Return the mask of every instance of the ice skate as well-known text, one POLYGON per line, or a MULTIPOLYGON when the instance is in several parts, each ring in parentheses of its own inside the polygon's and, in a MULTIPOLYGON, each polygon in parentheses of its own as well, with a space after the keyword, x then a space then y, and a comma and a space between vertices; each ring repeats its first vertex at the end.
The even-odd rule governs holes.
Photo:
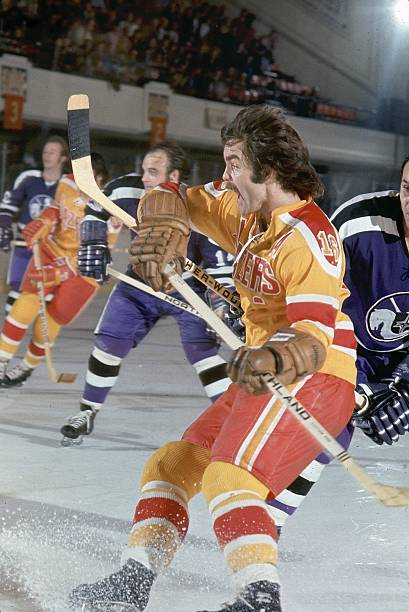
POLYGON ((278 584, 263 580, 251 583, 241 592, 233 602, 222 604, 222 607, 217 610, 203 610, 199 612, 282 612, 280 601, 280 588, 278 584))
POLYGON ((100 581, 90 584, 82 584, 75 588, 69 595, 69 602, 72 609, 78 609, 84 612, 142 612, 148 604, 150 591, 156 575, 142 564, 132 559, 128 560, 119 570, 100 581))
POLYGON ((10 370, 6 372, 5 376, 2 380, 1 384, 5 387, 22 386, 26 381, 32 374, 33 368, 26 365, 24 361, 17 364, 10 370))
POLYGON ((59 430, 63 435, 61 442, 61 446, 73 446, 82 444, 84 434, 85 435, 89 435, 93 430, 95 417, 98 411, 97 409, 87 404, 81 403, 81 411, 72 417, 69 417, 67 423, 59 430))

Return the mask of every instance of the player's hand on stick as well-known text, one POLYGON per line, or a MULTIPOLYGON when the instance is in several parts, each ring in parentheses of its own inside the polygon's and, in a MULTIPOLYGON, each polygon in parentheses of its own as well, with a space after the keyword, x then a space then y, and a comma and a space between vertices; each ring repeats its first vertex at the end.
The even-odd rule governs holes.
POLYGON ((82 221, 80 225, 80 247, 77 256, 77 266, 80 275, 95 279, 98 283, 102 284, 108 280, 107 266, 111 263, 111 254, 108 242, 108 226, 107 222, 89 213, 82 221))
POLYGON ((102 284, 109 279, 109 275, 107 271, 107 267, 112 261, 109 247, 107 242, 101 241, 102 242, 88 243, 81 244, 77 256, 77 262, 78 270, 80 275, 95 279, 98 283, 102 284))
POLYGON ((40 216, 29 223, 23 228, 22 232, 29 248, 31 249, 34 242, 44 241, 53 230, 56 224, 58 217, 58 213, 57 209, 49 207, 40 216))
POLYGON ((262 375, 271 374, 277 377, 283 385, 289 385, 314 372, 322 366, 325 360, 326 352, 325 347, 312 335, 290 328, 285 328, 275 333, 272 339, 259 348, 241 347, 233 354, 227 368, 227 373, 231 380, 254 395, 259 395, 267 392, 262 375))
POLYGON ((53 263, 43 265, 41 270, 37 270, 34 266, 30 265, 27 270, 26 275, 28 280, 36 290, 38 282, 42 282, 45 289, 55 287, 75 276, 76 274, 66 258, 60 257, 62 258, 56 258, 53 263))
POLYGON ((187 247, 190 233, 188 213, 182 193, 176 184, 169 183, 151 191, 142 198, 138 208, 138 236, 131 242, 129 260, 135 272, 139 275, 155 290, 169 290, 170 286, 164 272, 166 264, 173 264, 180 275, 183 270, 184 259, 187 253, 187 247))
POLYGON ((1 213, 0 216, 0 249, 7 253, 10 249, 11 245, 11 241, 13 240, 14 236, 12 225, 12 218, 10 215, 1 213))
POLYGON ((390 381, 381 381, 362 384, 357 386, 357 392, 366 397, 368 401, 364 407, 355 411, 351 420, 352 424, 362 430, 371 440, 380 445, 384 443, 391 445, 399 440, 399 437, 403 435, 409 431, 409 397, 406 390, 404 391, 401 383, 390 383, 390 381))

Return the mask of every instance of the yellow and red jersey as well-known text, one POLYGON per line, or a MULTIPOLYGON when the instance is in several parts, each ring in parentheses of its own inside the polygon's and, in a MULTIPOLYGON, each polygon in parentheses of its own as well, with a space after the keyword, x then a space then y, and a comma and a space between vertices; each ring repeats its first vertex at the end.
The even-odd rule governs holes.
POLYGON ((246 343, 251 346, 259 346, 269 340, 276 331, 284 327, 291 326, 315 336, 327 348, 327 357, 320 372, 337 376, 354 384, 356 378, 355 359, 356 344, 351 319, 341 311, 343 302, 349 293, 343 282, 345 260, 338 233, 322 210, 311 200, 280 207, 274 210, 267 230, 261 231, 257 213, 242 219, 237 204, 237 194, 233 191, 224 189, 219 181, 202 186, 187 188, 186 199, 193 226, 236 257, 233 275, 235 286, 240 295, 246 329, 246 343))
MULTIPOLYGON (((75 270, 78 249, 80 244, 80 234, 79 232, 80 224, 84 216, 84 212, 88 202, 88 198, 80 191, 75 182, 72 174, 61 177, 56 193, 54 201, 38 218, 45 214, 48 218, 52 217, 53 221, 53 229, 49 235, 46 243, 48 250, 57 257, 64 257, 68 258, 70 264, 75 270)), ((108 228, 108 241, 111 246, 115 243, 122 225, 121 223, 116 223, 114 217, 108 228)), ((93 279, 87 279, 94 285, 93 279)))

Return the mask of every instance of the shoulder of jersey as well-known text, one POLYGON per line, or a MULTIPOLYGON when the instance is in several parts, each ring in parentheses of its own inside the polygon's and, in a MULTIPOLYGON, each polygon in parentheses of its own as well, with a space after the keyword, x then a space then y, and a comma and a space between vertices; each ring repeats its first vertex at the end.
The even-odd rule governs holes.
MULTIPOLYGON (((332 275, 337 276, 339 275, 341 263, 340 252, 340 242, 335 228, 328 217, 316 203, 312 201, 301 208, 285 212, 279 215, 279 219, 295 231, 295 241, 301 240, 308 245, 311 252, 323 268, 332 275)), ((283 245, 288 245, 287 241, 283 241, 283 245)))
POLYGON ((31 169, 23 171, 19 174, 15 180, 14 184, 14 188, 18 187, 24 180, 32 178, 41 178, 42 174, 41 170, 35 169, 31 169))
POLYGON ((133 198, 139 199, 145 194, 144 186, 140 175, 135 173, 128 173, 130 174, 123 175, 112 180, 107 183, 104 188, 104 193, 109 197, 117 199, 134 197, 133 198))
POLYGON ((388 190, 363 194, 355 197, 342 204, 333 214, 331 218, 332 222, 338 230, 342 239, 346 238, 358 233, 371 230, 394 234, 398 234, 397 223, 401 217, 399 193, 393 190, 388 190))
POLYGON ((335 234, 333 225, 328 217, 316 203, 311 201, 306 205, 301 208, 280 214, 279 217, 283 222, 296 229, 303 235, 312 234, 313 236, 317 236, 319 232, 323 231, 327 233, 335 234))
POLYGON ((214 197, 218 198, 222 196, 227 193, 230 193, 235 196, 236 192, 233 190, 225 187, 226 183, 227 182, 220 180, 216 181, 213 181, 203 185, 205 192, 214 197))
POLYGON ((59 181, 59 185, 64 185, 68 186, 73 189, 78 190, 79 190, 75 182, 73 174, 66 174, 61 177, 59 181))

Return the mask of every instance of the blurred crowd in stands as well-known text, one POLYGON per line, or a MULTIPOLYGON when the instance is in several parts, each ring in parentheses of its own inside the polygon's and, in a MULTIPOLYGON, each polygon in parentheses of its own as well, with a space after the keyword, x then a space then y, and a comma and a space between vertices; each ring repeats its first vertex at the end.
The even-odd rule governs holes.
POLYGON ((262 36, 258 35, 254 26, 256 16, 244 8, 234 17, 228 16, 226 5, 212 4, 203 0, 54 0, 2 0, 0 16, 0 53, 6 52, 25 55, 38 67, 107 80, 116 90, 123 84, 142 86, 148 81, 157 80, 168 83, 176 93, 243 105, 264 102, 282 105, 289 111, 301 116, 326 118, 353 124, 357 121, 356 111, 323 100, 313 86, 301 84, 294 76, 285 73, 275 62, 275 47, 278 34, 273 30, 262 36))

